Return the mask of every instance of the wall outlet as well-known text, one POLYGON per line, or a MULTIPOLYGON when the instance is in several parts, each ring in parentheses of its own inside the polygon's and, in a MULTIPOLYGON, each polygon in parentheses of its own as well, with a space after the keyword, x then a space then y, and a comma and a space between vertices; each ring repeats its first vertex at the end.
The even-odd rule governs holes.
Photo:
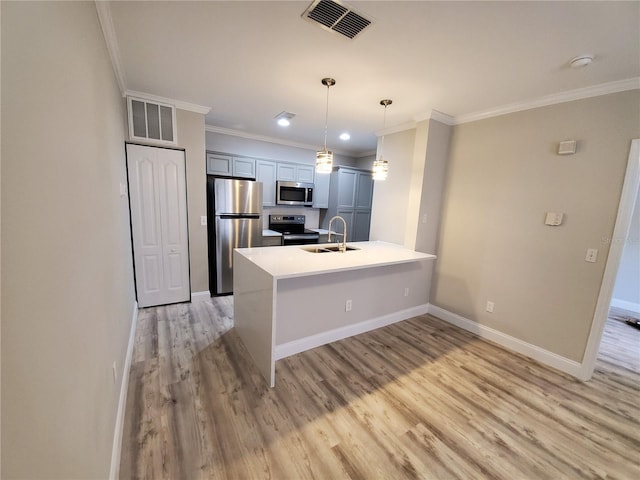
POLYGON ((347 299, 345 305, 345 310, 346 312, 350 312, 352 309, 352 301, 351 299, 347 299))
POLYGON ((487 301, 486 306, 486 311, 490 313, 493 313, 494 309, 494 302, 490 301, 487 301))
POLYGON ((585 261, 592 263, 595 263, 597 259, 598 250, 596 249, 588 249, 585 257, 585 261))
POLYGON ((405 287, 404 292, 404 297, 408 297, 409 295, 409 287, 405 287))
POLYGON ((207 226, 207 217, 205 216, 201 216, 201 226, 207 226))
POLYGON ((115 360, 112 365, 113 379, 114 384, 118 383, 117 382, 117 364, 115 360))

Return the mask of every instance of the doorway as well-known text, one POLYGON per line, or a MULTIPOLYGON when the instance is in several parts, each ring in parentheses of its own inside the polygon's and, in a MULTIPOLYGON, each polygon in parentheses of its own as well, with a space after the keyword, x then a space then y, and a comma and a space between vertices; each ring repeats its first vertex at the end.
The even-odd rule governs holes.
POLYGON ((184 150, 145 146, 134 144, 126 144, 127 167, 136 293, 139 307, 153 306, 190 301, 190 282, 186 191, 185 155, 184 150))
POLYGON ((625 245, 629 236, 633 214, 640 185, 640 139, 634 139, 631 143, 630 151, 612 239, 590 333, 579 374, 579 378, 583 380, 589 380, 593 373, 598 355, 613 295, 614 288, 625 245))

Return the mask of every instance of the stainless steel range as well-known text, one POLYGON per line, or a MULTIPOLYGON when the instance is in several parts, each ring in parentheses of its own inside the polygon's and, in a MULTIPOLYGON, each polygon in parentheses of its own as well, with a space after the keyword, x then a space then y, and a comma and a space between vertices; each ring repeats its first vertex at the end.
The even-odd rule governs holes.
POLYGON ((298 245, 318 243, 319 237, 319 233, 305 228, 305 215, 269 215, 269 229, 283 234, 283 245, 298 245))

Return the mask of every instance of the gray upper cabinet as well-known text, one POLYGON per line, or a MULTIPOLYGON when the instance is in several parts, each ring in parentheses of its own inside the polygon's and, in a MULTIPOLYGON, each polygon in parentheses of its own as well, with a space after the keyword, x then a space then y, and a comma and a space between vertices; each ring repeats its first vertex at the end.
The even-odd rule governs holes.
MULTIPOLYGON (((237 155, 212 151, 206 151, 206 171, 208 175, 254 179, 263 183, 263 207, 276 207, 276 180, 291 181, 306 183, 314 183, 315 165, 300 164, 270 160, 258 159, 237 155)), ((329 195, 329 175, 323 175, 314 191, 314 208, 327 208, 329 195)))
POLYGON ((373 183, 372 174, 365 172, 359 172, 356 179, 355 204, 355 209, 371 209, 373 192, 373 183))
POLYGON ((255 178, 256 174, 256 161, 255 159, 240 157, 234 157, 233 162, 233 176, 236 177, 251 178, 255 178))
POLYGON ((313 196, 313 207, 327 209, 329 206, 330 174, 317 174, 315 178, 313 196))
POLYGON ((231 156, 216 154, 207 152, 206 158, 207 166, 207 174, 216 175, 232 176, 233 166, 233 157, 231 156))
POLYGON ((347 241, 365 241, 369 239, 373 185, 372 172, 338 166, 331 174, 328 208, 323 221, 323 227, 327 229, 329 219, 335 215, 341 215, 347 222, 347 241))
POLYGON ((277 163, 275 162, 264 160, 256 160, 256 180, 263 183, 263 207, 272 207, 276 205, 275 201, 276 197, 276 181, 277 163))
POLYGON ((256 174, 256 160, 248 157, 240 157, 212 152, 207 152, 206 157, 206 162, 207 174, 212 175, 246 178, 255 178, 256 174))
POLYGON ((314 166, 299 164, 280 162, 277 163, 277 180, 284 181, 291 181, 309 183, 314 183, 314 166))
POLYGON ((297 165, 297 172, 296 177, 298 182, 310 183, 314 183, 314 178, 315 166, 301 165, 297 165))
POLYGON ((353 170, 348 170, 339 168, 337 172, 337 182, 336 186, 337 200, 337 209, 350 208, 355 208, 356 191, 357 183, 357 178, 358 172, 353 170))

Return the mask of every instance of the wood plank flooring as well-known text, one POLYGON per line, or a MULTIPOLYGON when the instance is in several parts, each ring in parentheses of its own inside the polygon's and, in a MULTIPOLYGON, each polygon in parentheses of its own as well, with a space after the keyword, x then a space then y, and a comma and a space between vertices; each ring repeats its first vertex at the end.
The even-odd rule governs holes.
MULTIPOLYGON (((253 366, 232 327, 232 297, 220 297, 209 302, 144 309, 140 311, 126 410, 120 477, 124 479, 513 479, 640 479, 640 373, 637 362, 640 344, 632 338, 628 345, 630 359, 618 364, 605 347, 592 381, 582 383, 427 315, 334 343, 278 361, 276 387, 271 390, 253 366)), ((604 338, 613 338, 608 321, 604 338)))

